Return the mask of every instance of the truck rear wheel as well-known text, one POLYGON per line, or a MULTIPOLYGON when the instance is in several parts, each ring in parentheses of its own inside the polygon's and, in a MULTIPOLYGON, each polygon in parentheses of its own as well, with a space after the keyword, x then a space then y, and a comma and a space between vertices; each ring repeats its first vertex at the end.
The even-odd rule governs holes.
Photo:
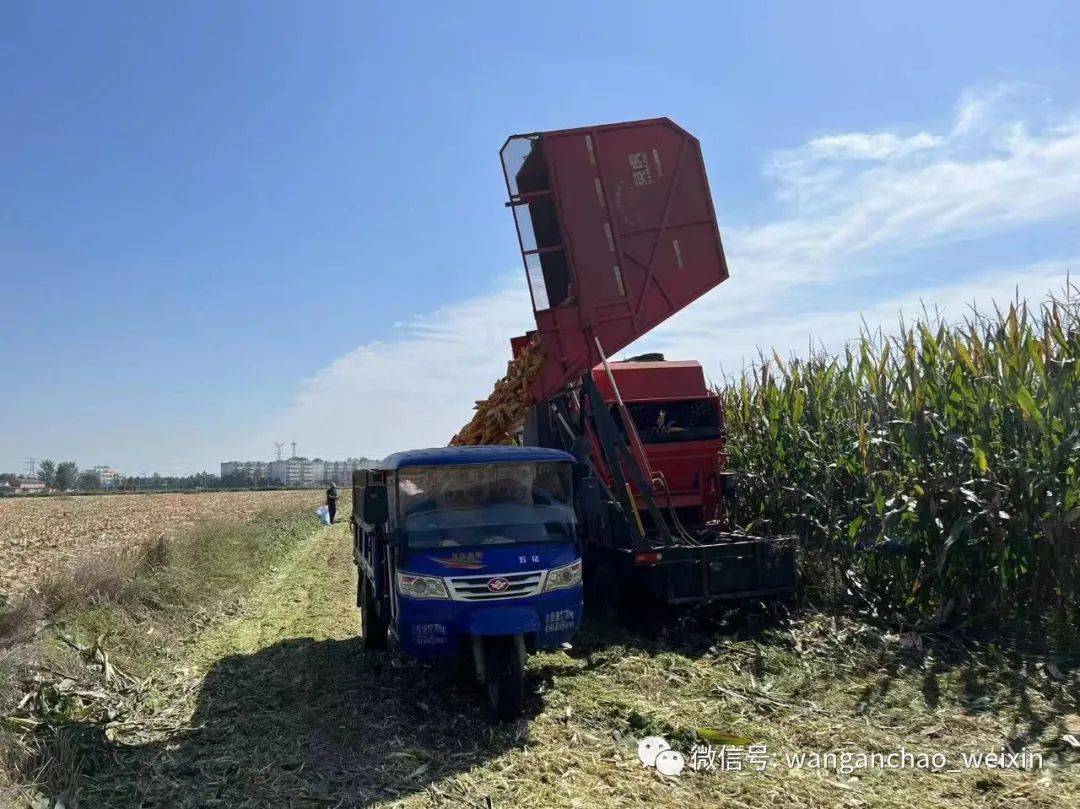
POLYGON ((515 637, 493 637, 485 641, 485 683, 488 696, 489 709, 493 717, 501 721, 510 721, 521 717, 524 707, 524 665, 515 637))
POLYGON ((373 589, 369 580, 361 575, 359 586, 360 590, 359 598, 361 614, 362 636, 362 642, 364 650, 384 650, 387 644, 388 624, 386 619, 377 613, 373 589))

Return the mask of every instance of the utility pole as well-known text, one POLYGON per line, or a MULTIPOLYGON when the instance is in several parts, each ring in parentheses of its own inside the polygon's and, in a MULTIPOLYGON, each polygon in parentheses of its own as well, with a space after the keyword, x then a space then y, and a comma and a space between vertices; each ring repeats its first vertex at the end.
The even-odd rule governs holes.
POLYGON ((281 462, 283 453, 283 449, 285 445, 285 442, 274 442, 276 453, 276 460, 281 462))

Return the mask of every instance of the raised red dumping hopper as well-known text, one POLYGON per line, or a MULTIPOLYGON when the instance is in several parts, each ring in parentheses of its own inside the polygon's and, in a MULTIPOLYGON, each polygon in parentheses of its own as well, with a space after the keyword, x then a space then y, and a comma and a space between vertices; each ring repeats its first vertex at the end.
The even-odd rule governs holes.
MULTIPOLYGON (((545 363, 532 388, 537 401, 545 400, 601 361, 593 341, 595 336, 610 357, 729 277, 698 140, 666 118, 513 136, 503 146, 501 157, 532 296, 539 337, 545 352, 545 363)), ((513 340, 515 355, 528 340, 527 335, 513 340)))

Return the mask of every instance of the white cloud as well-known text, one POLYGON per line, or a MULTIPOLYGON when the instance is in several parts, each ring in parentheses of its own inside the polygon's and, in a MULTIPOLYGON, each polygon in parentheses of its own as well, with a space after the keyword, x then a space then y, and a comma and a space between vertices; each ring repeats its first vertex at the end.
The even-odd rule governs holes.
POLYGON ((970 133, 992 129, 994 122, 1026 115, 1031 116, 1037 104, 1038 87, 1018 82, 1000 82, 992 85, 981 85, 965 89, 961 94, 956 106, 954 126, 952 132, 953 136, 962 136, 970 133))
POLYGON ((838 352, 865 327, 873 331, 895 332, 902 317, 908 321, 924 312, 956 323, 971 315, 973 306, 979 312, 990 313, 995 302, 1004 308, 1018 295, 1033 304, 1041 303, 1051 295, 1061 295, 1068 273, 1080 267, 1079 254, 1071 260, 1047 261, 1021 267, 997 268, 938 285, 897 293, 868 305, 860 306, 841 300, 789 310, 781 307, 752 316, 724 317, 713 322, 698 322, 689 327, 674 320, 648 338, 649 348, 663 352, 671 357, 691 357, 700 359, 713 379, 737 373, 757 359, 760 350, 770 356, 774 348, 783 358, 794 354, 806 356, 810 348, 838 352))
POLYGON ((957 107, 952 127, 940 134, 920 133, 906 137, 888 132, 840 134, 816 138, 799 147, 772 156, 765 175, 776 182, 779 200, 797 204, 797 213, 764 227, 753 227, 731 235, 735 246, 775 257, 777 241, 786 252, 837 259, 861 250, 895 244, 905 249, 914 246, 1080 213, 1080 121, 1074 116, 1044 121, 1043 104, 1032 102, 1025 108, 1027 119, 1019 112, 1020 89, 1013 86, 965 93, 957 107))
POLYGON ((388 339, 364 344, 339 358, 304 383, 294 403, 275 429, 274 435, 289 435, 308 455, 335 458, 353 454, 380 456, 408 447, 443 445, 469 417, 475 400, 485 397, 494 381, 505 373, 511 338, 533 327, 530 301, 524 282, 515 277, 505 279, 488 294, 443 308, 396 325, 397 333, 388 339))
POLYGON ((890 132, 877 133, 851 133, 824 136, 812 139, 804 146, 804 151, 818 159, 855 160, 880 160, 893 159, 917 151, 932 148, 940 145, 942 141, 941 137, 922 132, 906 137, 902 137, 890 132))
MULTIPOLYGON (((861 157, 820 156, 817 139, 770 159, 766 175, 776 181, 779 201, 793 204, 790 214, 769 223, 723 231, 734 280, 687 312, 710 318, 726 309, 724 300, 739 307, 772 305, 778 292, 822 285, 852 276, 881 274, 883 266, 892 258, 956 241, 1003 233, 1028 225, 1080 218, 1080 119, 1076 115, 1035 125, 1018 116, 1016 86, 1006 91, 996 88, 980 93, 964 93, 951 127, 943 133, 914 135, 926 148, 896 148, 891 157, 870 162, 861 157)), ((884 133, 852 133, 830 137, 835 142, 906 143, 913 138, 889 140, 884 133)))
MULTIPOLYGON (((934 248, 956 241, 1005 234, 1035 224, 1076 220, 1080 213, 1080 116, 1047 120, 1044 105, 1022 106, 1022 88, 1006 86, 967 92, 960 98, 951 124, 940 132, 857 132, 823 135, 770 158, 765 176, 776 184, 778 203, 791 209, 771 222, 723 231, 733 278, 639 342, 635 349, 660 348, 673 356, 698 358, 716 376, 722 367, 735 371, 762 346, 786 353, 805 350, 811 336, 833 349, 857 332, 863 315, 870 324, 895 322, 898 311, 918 306, 920 301, 962 311, 966 302, 1010 298, 1016 288, 1035 299, 1060 286, 1072 264, 1051 253, 1033 256, 1021 266, 962 276, 965 268, 952 266, 938 281, 913 288, 887 276, 889 263, 916 252, 932 266, 934 248), (865 293, 875 287, 905 289, 867 306, 865 293)), ((513 273, 492 292, 408 321, 392 339, 360 346, 307 381, 276 432, 296 437, 313 455, 382 454, 404 447, 444 443, 469 416, 473 401, 486 395, 509 359, 508 341, 532 324, 524 273, 513 273)))

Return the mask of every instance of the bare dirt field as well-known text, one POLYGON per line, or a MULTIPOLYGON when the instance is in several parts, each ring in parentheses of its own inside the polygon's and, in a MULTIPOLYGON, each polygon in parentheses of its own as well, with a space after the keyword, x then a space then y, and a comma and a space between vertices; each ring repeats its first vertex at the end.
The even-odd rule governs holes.
POLYGON ((76 561, 100 554, 139 549, 146 543, 205 520, 224 519, 246 519, 261 511, 293 511, 310 506, 313 510, 322 502, 323 494, 318 490, 288 491, 215 492, 0 499, 0 596, 14 596, 30 591, 48 575, 65 571, 76 561))

